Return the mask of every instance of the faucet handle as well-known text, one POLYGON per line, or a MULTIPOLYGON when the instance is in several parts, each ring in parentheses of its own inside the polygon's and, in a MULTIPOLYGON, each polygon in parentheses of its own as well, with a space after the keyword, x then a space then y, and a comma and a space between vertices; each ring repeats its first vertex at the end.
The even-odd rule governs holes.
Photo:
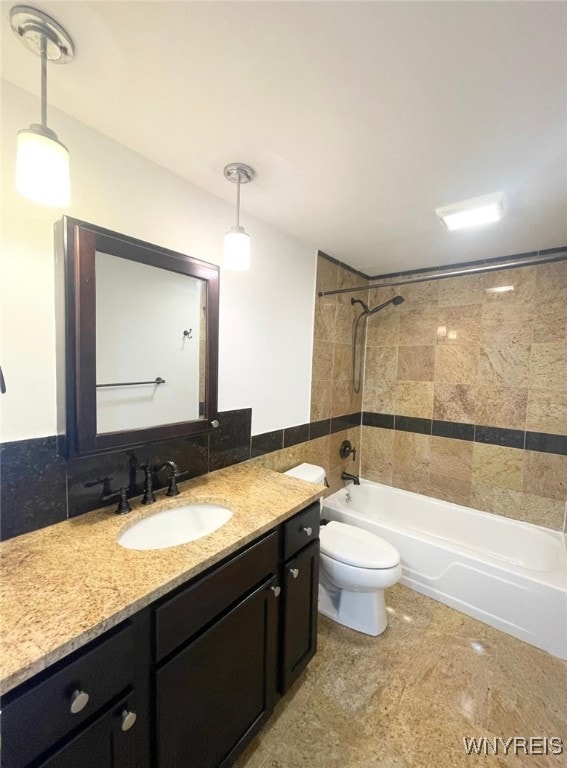
POLYGON ((127 488, 121 487, 119 493, 120 497, 116 511, 116 514, 125 514, 131 511, 131 507, 127 499, 127 488))

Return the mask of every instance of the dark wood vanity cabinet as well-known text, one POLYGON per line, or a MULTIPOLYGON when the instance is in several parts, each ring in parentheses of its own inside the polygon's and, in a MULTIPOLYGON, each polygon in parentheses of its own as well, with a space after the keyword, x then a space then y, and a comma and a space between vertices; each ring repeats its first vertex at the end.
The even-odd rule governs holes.
POLYGON ((281 590, 278 574, 278 531, 274 531, 164 602, 156 611, 156 645, 158 660, 155 674, 157 767, 162 768, 211 768, 231 765, 235 756, 270 716, 277 697, 278 630, 280 615, 281 590))
POLYGON ((3 698, 1 768, 220 768, 228 768, 269 717, 280 694, 285 692, 316 652, 319 507, 316 503, 139 613, 3 698))
POLYGON ((282 581, 283 591, 281 633, 280 691, 284 693, 299 675, 317 651, 317 616, 319 564, 319 543, 320 507, 318 501, 285 523, 283 531, 283 556, 284 560, 282 581))
POLYGON ((2 699, 2 739, 1 768, 91 768, 149 768, 149 611, 145 610, 50 668, 2 699))

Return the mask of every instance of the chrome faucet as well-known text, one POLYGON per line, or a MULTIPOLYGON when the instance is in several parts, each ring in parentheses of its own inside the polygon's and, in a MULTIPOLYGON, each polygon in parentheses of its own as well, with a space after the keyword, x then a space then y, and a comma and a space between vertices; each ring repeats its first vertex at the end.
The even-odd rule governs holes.
POLYGON ((360 485, 360 480, 358 475, 354 475, 349 473, 345 471, 343 471, 341 475, 341 479, 345 481, 349 480, 353 481, 354 485, 360 485))

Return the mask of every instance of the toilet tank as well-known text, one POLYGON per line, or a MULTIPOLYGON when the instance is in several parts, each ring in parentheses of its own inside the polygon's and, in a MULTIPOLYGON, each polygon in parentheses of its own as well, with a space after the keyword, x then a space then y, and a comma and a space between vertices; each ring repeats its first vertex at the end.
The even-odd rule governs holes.
POLYGON ((325 476, 326 474, 324 468, 320 466, 307 463, 301 463, 295 467, 284 472, 284 474, 300 479, 319 484, 324 484, 325 476))
MULTIPOLYGON (((325 485, 325 471, 323 467, 307 463, 303 463, 283 473, 289 476, 322 485, 325 485)), ((320 507, 322 508, 323 500, 319 498, 320 507)))

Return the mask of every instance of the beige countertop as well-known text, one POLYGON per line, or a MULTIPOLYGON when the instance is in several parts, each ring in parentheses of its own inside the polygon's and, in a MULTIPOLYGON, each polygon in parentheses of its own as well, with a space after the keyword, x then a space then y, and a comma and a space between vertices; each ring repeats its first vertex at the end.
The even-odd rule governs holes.
POLYGON ((181 494, 173 499, 160 494, 156 503, 148 507, 134 502, 132 512, 124 516, 114 515, 114 508, 97 511, 0 543, 1 582, 0 587, 0 693, 5 693, 65 656, 280 523, 322 495, 323 487, 267 470, 245 465, 238 465, 205 475, 180 485, 181 494), (144 517, 184 503, 205 501, 224 505, 233 509, 234 515, 223 527, 202 539, 162 550, 140 551, 125 549, 115 541, 120 533, 144 517))

